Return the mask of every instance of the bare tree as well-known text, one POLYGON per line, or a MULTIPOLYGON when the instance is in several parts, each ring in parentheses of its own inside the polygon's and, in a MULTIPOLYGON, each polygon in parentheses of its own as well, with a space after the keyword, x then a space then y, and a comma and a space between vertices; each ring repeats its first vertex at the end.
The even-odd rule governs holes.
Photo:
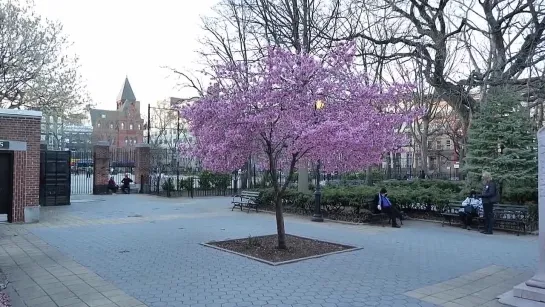
POLYGON ((471 115, 478 106, 478 97, 472 94, 476 89, 484 95, 489 86, 508 83, 527 87, 525 93, 529 100, 543 96, 543 77, 529 77, 530 67, 543 64, 545 58, 544 53, 545 7, 543 1, 533 1, 483 0, 477 3, 465 1, 447 0, 428 1, 424 0, 378 0, 370 1, 356 0, 357 3, 364 3, 372 17, 372 24, 366 23, 339 34, 336 39, 362 39, 378 45, 385 45, 389 47, 387 54, 370 54, 366 55, 387 60, 412 58, 422 66, 426 82, 457 112, 465 128, 469 126, 471 115), (389 33, 387 38, 377 37, 377 26, 382 33, 389 33), (449 71, 448 67, 455 64, 457 69, 449 71))
POLYGON ((408 102, 403 107, 407 109, 420 109, 424 113, 409 126, 410 137, 414 142, 415 153, 418 153, 422 162, 421 168, 427 176, 430 174, 428 162, 429 152, 429 143, 442 133, 441 125, 432 125, 431 123, 437 120, 441 111, 444 107, 441 103, 440 97, 434 94, 434 89, 425 84, 421 66, 414 60, 403 62, 398 59, 395 61, 397 70, 391 72, 393 65, 387 66, 391 76, 395 75, 399 76, 396 79, 408 84, 415 84, 415 89, 413 93, 413 100, 408 102))
POLYGON ((16 1, 2 1, 0 5, 0 103, 2 107, 17 109, 36 109, 65 119, 78 121, 90 105, 90 101, 81 82, 81 77, 78 72, 77 58, 63 55, 69 45, 66 37, 62 35, 62 26, 58 23, 43 19, 35 14, 32 6, 18 5, 16 1))

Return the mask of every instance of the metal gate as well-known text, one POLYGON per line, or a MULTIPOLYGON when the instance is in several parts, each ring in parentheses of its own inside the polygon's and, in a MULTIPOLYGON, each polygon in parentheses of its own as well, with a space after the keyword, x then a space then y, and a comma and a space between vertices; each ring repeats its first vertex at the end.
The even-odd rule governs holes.
POLYGON ((93 152, 89 150, 85 151, 71 151, 71 164, 70 162, 71 169, 71 195, 88 194, 93 194, 93 187, 94 161, 93 152))
POLYGON ((111 148, 110 151, 109 169, 110 177, 113 177, 116 184, 121 186, 121 182, 126 175, 134 181, 135 181, 134 173, 135 163, 135 152, 133 148, 111 148))
POLYGON ((42 206, 70 205, 71 183, 71 170, 70 166, 71 162, 71 155, 70 151, 40 151, 40 194, 39 201, 42 206))

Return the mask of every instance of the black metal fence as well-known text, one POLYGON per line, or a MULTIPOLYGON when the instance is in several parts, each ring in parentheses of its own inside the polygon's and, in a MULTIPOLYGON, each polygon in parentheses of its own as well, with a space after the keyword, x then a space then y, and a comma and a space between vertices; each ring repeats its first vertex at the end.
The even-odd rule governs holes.
POLYGON ((179 175, 153 174, 150 177, 148 193, 154 195, 169 197, 188 197, 219 196, 232 196, 238 192, 240 185, 240 177, 233 175, 225 175, 220 178, 216 178, 212 180, 204 179, 203 176, 187 175, 179 175))
POLYGON ((135 161, 135 152, 133 148, 111 148, 110 151, 109 172, 111 177, 113 177, 116 184, 120 185, 121 181, 126 175, 134 181, 135 179, 134 175, 135 161))
POLYGON ((93 153, 90 149, 89 151, 72 151, 71 154, 70 168, 71 174, 71 195, 84 194, 93 194, 93 170, 94 166, 93 153))

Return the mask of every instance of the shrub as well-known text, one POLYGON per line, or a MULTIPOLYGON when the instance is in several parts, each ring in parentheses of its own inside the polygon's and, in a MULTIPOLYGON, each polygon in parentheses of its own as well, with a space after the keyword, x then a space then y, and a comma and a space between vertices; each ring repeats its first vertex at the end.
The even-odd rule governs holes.
MULTIPOLYGON (((348 211, 354 214, 358 214, 370 209, 370 205, 378 193, 381 187, 385 187, 388 191, 389 197, 395 205, 400 206, 403 210, 434 211, 441 212, 449 202, 459 200, 459 194, 462 189, 461 183, 452 183, 440 181, 426 181, 387 181, 383 182, 378 186, 326 186, 322 191, 322 200, 321 198, 322 209, 329 214, 337 214, 348 211)), ((312 212, 314 197, 312 193, 301 193, 294 190, 287 190, 284 199, 284 208, 295 207, 299 210, 312 212)), ((272 189, 264 189, 262 195, 261 200, 265 206, 273 199, 272 189)))
POLYGON ((173 181, 169 178, 163 182, 162 185, 162 189, 165 191, 174 191, 175 189, 175 187, 173 181))
POLYGON ((199 179, 199 188, 205 190, 207 190, 211 188, 212 187, 212 183, 213 175, 211 172, 207 171, 204 171, 200 174, 199 179))
POLYGON ((181 188, 189 191, 193 190, 194 185, 193 184, 195 179, 194 177, 190 177, 186 179, 180 179, 179 183, 179 187, 181 187, 181 188))
MULTIPOLYGON (((439 217, 445 206, 452 202, 460 202, 465 198, 469 191, 464 182, 441 180, 422 180, 406 181, 393 180, 381 182, 373 187, 363 185, 357 186, 327 186, 322 189, 321 203, 323 216, 333 219, 356 222, 364 222, 368 220, 372 203, 382 186, 387 189, 389 197, 393 203, 410 215, 414 213, 421 217, 420 212, 429 217, 434 216, 439 217)), ((314 200, 313 189, 308 193, 301 193, 294 189, 288 189, 283 198, 285 212, 298 214, 311 215, 314 208, 314 200)), ((269 188, 260 189, 261 193, 258 203, 265 208, 274 210, 274 203, 273 190, 269 188)), ((537 221, 537 205, 531 204, 529 208, 529 221, 537 221)))
POLYGON ((231 175, 229 174, 213 173, 211 176, 211 182, 215 188, 223 190, 226 190, 229 186, 231 179, 231 175))

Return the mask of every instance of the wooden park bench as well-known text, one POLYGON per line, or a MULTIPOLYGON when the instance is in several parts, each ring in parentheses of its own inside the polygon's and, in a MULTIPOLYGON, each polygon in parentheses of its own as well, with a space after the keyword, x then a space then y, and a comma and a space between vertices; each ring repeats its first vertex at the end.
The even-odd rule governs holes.
MULTIPOLYGON (((365 206, 367 207, 370 212, 369 219, 369 223, 374 223, 379 222, 382 227, 385 227, 384 223, 386 220, 388 224, 392 223, 390 218, 387 214, 382 211, 378 212, 375 211, 376 206, 378 201, 375 199, 365 202, 365 206)), ((403 225, 403 219, 401 219, 399 224, 403 225)), ((404 215, 403 211, 399 211, 402 215, 404 215)))
POLYGON ((462 205, 462 201, 456 202, 457 201, 452 201, 447 205, 442 213, 441 213, 444 219, 442 222, 442 227, 444 227, 444 225, 447 221, 451 226, 452 224, 453 219, 457 221, 461 222, 459 218, 459 208, 460 210, 463 206, 462 205))
POLYGON ((242 212, 243 208, 247 208, 249 214, 250 209, 255 208, 256 212, 258 212, 258 205, 257 200, 260 196, 260 192, 256 191, 240 191, 242 192, 238 195, 233 196, 233 198, 232 202, 233 206, 232 211, 237 207, 241 207, 240 208, 242 212))
MULTIPOLYGON (((493 211, 494 219, 494 229, 510 231, 516 231, 518 237, 521 232, 525 234, 526 233, 528 218, 528 207, 523 205, 514 205, 496 204, 493 211)), ((442 226, 447 222, 451 225, 453 220, 457 221, 456 225, 461 222, 459 218, 459 211, 462 207, 461 202, 455 203, 450 203, 442 214, 444 218, 442 226)), ((478 217, 474 218, 478 223, 478 230, 483 226, 484 228, 484 217, 478 217)))
MULTIPOLYGON (((515 205, 495 204, 493 213, 494 219, 494 229, 510 231, 516 231, 518 237, 521 233, 526 234, 527 225, 528 219, 528 207, 524 205, 515 205)), ((479 217, 479 224, 484 226, 484 217, 479 217)))

